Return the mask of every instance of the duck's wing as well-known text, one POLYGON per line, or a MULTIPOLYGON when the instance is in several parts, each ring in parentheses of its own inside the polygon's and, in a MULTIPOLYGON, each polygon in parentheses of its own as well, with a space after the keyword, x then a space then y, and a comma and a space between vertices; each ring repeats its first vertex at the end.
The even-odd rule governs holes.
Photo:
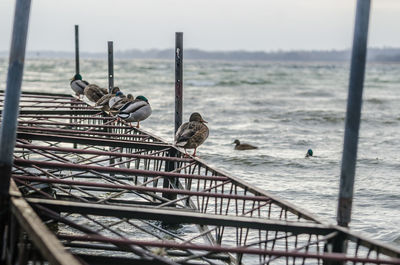
POLYGON ((191 139, 190 139, 192 143, 196 146, 198 146, 202 144, 208 137, 209 133, 209 129, 208 128, 205 124, 198 122, 196 122, 195 129, 194 128, 195 132, 191 139))
POLYGON ((97 91, 96 91, 99 96, 100 99, 101 97, 108 94, 108 90, 104 88, 98 87, 97 91))
POLYGON ((136 101, 130 102, 124 104, 119 110, 120 112, 129 113, 134 112, 147 105, 149 104, 144 101, 140 100, 136 101))
POLYGON ((180 126, 176 134, 176 145, 181 146, 185 145, 189 140, 198 133, 199 128, 199 124, 201 124, 202 123, 194 122, 188 122, 180 126))
POLYGON ((111 97, 109 100, 108 104, 111 109, 113 106, 117 101, 117 98, 119 97, 113 96, 115 97, 111 97))
POLYGON ((96 106, 103 106, 109 103, 109 100, 112 98, 113 94, 108 94, 103 96, 96 102, 96 106))
POLYGON ((124 97, 122 98, 117 98, 116 101, 112 107, 114 109, 118 110, 126 104, 130 102, 128 98, 124 97))
POLYGON ((182 124, 178 129, 175 136, 175 144, 179 146, 184 146, 190 138, 194 133, 193 131, 189 129, 189 122, 182 124))
POLYGON ((244 143, 245 144, 241 144, 235 148, 238 150, 247 150, 258 149, 258 147, 248 144, 244 143))
POLYGON ((87 84, 82 81, 83 80, 75 80, 70 83, 71 87, 74 92, 79 94, 83 94, 84 90, 87 85, 87 84))

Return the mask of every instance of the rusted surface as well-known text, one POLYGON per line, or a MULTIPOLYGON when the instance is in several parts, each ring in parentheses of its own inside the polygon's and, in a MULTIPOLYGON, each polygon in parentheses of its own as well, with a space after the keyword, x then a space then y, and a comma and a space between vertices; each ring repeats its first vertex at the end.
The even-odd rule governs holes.
MULTIPOLYGON (((110 263, 143 261, 152 264, 320 264, 333 262, 361 264, 399 264, 400 249, 366 239, 346 229, 324 223, 315 216, 240 180, 210 167, 197 158, 186 157, 174 147, 142 129, 137 129, 119 121, 114 124, 114 118, 91 110, 86 104, 87 116, 79 110, 73 115, 77 100, 69 96, 42 94, 29 94, 29 101, 36 106, 44 105, 46 109, 23 107, 33 113, 20 115, 18 136, 14 157, 13 178, 26 201, 44 222, 52 225, 52 232, 71 254, 88 262, 97 263, 104 255, 110 263), (348 240, 347 253, 332 253, 330 245, 338 238, 348 240), (68 111, 54 114, 47 111, 52 104, 68 111)), ((35 243, 27 228, 20 226, 27 236, 21 244, 35 243)), ((48 260, 41 255, 39 260, 48 260)), ((9 242, 17 239, 9 237, 9 242)))

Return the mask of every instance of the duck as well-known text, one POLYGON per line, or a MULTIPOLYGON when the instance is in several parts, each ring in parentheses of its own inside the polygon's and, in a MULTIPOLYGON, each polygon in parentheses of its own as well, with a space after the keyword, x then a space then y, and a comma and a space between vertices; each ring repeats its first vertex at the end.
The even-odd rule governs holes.
POLYGON ((119 110, 126 104, 130 102, 134 101, 134 98, 132 94, 128 94, 127 96, 124 95, 123 97, 114 104, 113 104, 112 108, 113 112, 119 113, 119 110))
POLYGON ((232 143, 235 144, 236 144, 234 148, 236 150, 248 150, 259 149, 257 148, 259 147, 255 146, 245 143, 239 143, 241 142, 237 139, 232 143))
POLYGON ((121 92, 123 91, 119 91, 117 92, 116 92, 115 96, 109 99, 108 104, 110 109, 113 109, 115 104, 124 98, 126 98, 126 96, 121 92))
POLYGON ((96 103, 95 106, 100 107, 101 107, 103 111, 105 111, 109 110, 109 100, 115 96, 118 91, 120 91, 119 87, 114 87, 111 92, 112 93, 109 93, 100 98, 96 103))
POLYGON ((89 85, 88 81, 82 80, 82 76, 79 74, 75 74, 73 78, 71 80, 70 85, 72 89, 75 93, 75 94, 80 100, 80 96, 84 94, 84 90, 87 85, 89 85))
POLYGON ((84 94, 88 99, 88 100, 93 102, 95 103, 101 98, 108 93, 107 89, 99 87, 98 85, 94 84, 90 84, 86 86, 84 90, 84 94))
POLYGON ((306 154, 305 157, 307 158, 313 156, 313 150, 312 149, 308 149, 306 154))
POLYGON ((119 114, 117 114, 117 117, 124 120, 128 122, 137 122, 137 124, 136 128, 140 128, 140 121, 142 121, 146 119, 151 115, 152 111, 151 107, 146 97, 140 95, 135 98, 135 100, 124 104, 119 110, 119 114))
POLYGON ((184 148, 185 152, 187 156, 186 149, 194 149, 192 156, 196 156, 196 151, 199 146, 208 138, 209 134, 209 129, 205 123, 207 123, 198 112, 195 112, 190 115, 189 121, 181 125, 178 129, 175 136, 175 144, 176 146, 184 148))

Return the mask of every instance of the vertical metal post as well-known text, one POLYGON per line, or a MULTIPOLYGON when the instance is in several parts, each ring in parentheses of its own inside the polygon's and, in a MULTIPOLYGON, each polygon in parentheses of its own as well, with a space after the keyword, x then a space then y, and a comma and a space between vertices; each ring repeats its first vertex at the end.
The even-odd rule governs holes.
POLYGON ((78 74, 80 73, 79 56, 79 25, 75 25, 75 58, 76 74, 78 74))
MULTIPOLYGON (((109 85, 108 90, 110 94, 114 86, 114 77, 113 50, 113 41, 108 41, 108 81, 109 85)), ((114 164, 115 164, 115 159, 112 157, 110 157, 110 161, 109 162, 110 166, 114 164)), ((113 129, 111 128, 109 128, 107 129, 108 133, 113 133, 113 129)), ((115 175, 114 173, 110 173, 110 176, 114 176, 115 175)), ((112 149, 111 147, 110 150, 112 149)))
POLYGON ((108 74, 109 88, 109 92, 110 94, 114 86, 114 76, 113 59, 113 43, 112 41, 108 41, 108 74))
MULTIPOLYGON (((370 0, 358 0, 357 5, 351 63, 349 86, 345 127, 344 144, 343 148, 342 161, 340 180, 340 187, 337 214, 337 219, 338 225, 347 227, 351 220, 351 214, 355 174, 357 154, 362 102, 363 84, 364 80, 367 48, 368 29, 370 9, 370 0)), ((341 233, 336 237, 328 241, 324 248, 328 252, 334 252, 347 253, 347 248, 346 237, 341 233)), ((341 265, 345 263, 336 261, 324 261, 324 265, 341 265)))
POLYGON ((5 225, 7 218, 7 213, 9 202, 9 187, 13 158, 14 148, 16 137, 17 120, 19 112, 19 103, 21 91, 26 44, 30 10, 31 0, 17 0, 16 2, 10 53, 4 105, 2 115, 2 121, 0 131, 0 253, 3 249, 3 240, 5 225))
MULTIPOLYGON (((183 97, 183 32, 176 32, 175 39, 175 125, 174 136, 182 123, 183 97)), ((172 188, 177 182, 176 178, 169 178, 165 177, 163 181, 163 188, 172 188)), ((166 162, 165 171, 171 171, 175 170, 175 162, 169 161, 166 162)), ((172 194, 164 193, 162 196, 167 199, 171 200, 175 200, 178 196, 176 194, 172 194)), ((168 153, 168 156, 172 157, 176 157, 177 153, 175 149, 171 148, 168 153)))
POLYGON ((183 103, 183 32, 176 32, 175 45, 175 134, 182 123, 183 103))
POLYGON ((351 213, 355 173, 357 154, 359 130, 361 113, 363 86, 365 70, 367 47, 368 28, 370 9, 370 0, 357 0, 357 7, 351 63, 351 68, 349 84, 349 91, 347 105, 347 111, 345 125, 344 145, 343 149, 342 162, 340 181, 340 187, 339 200, 337 214, 337 221, 339 226, 348 226, 351 219, 351 213))

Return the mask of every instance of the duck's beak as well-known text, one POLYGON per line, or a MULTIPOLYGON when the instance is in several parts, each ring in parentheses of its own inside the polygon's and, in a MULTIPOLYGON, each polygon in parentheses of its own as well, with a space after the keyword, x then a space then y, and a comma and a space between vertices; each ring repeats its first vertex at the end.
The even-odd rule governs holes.
POLYGON ((202 119, 203 124, 204 123, 208 123, 208 122, 202 119))

